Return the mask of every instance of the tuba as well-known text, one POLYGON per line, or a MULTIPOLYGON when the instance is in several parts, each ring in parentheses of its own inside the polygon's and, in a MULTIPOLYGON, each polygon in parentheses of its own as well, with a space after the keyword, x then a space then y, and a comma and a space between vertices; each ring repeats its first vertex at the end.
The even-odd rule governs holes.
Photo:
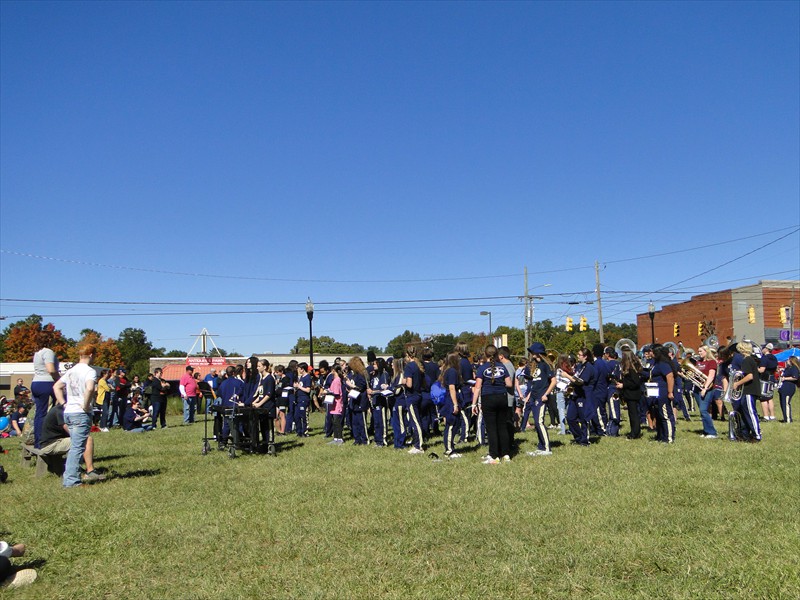
POLYGON ((719 349, 719 341, 717 335, 711 335, 703 341, 703 345, 704 345, 716 351, 719 349))
POLYGON ((616 353, 618 357, 622 357, 622 351, 626 349, 634 353, 638 352, 636 343, 629 339, 623 338, 616 343, 614 348, 616 353))
POLYGON ((673 354, 676 359, 680 359, 681 355, 680 354, 680 350, 678 346, 675 342, 669 341, 663 344, 664 347, 673 354))

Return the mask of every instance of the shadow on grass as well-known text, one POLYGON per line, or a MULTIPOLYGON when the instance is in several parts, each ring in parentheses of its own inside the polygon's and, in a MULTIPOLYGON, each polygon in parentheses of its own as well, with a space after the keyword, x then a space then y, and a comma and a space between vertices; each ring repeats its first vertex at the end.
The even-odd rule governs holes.
POLYGON ((36 559, 30 560, 23 563, 16 562, 14 566, 16 570, 27 569, 41 569, 47 564, 47 560, 43 558, 38 558, 36 559))
POLYGON ((118 455, 111 455, 95 457, 94 460, 95 463, 122 459, 127 458, 132 455, 124 455, 120 454, 118 455))
POLYGON ((303 442, 293 441, 286 441, 282 442, 276 442, 276 451, 280 452, 288 450, 299 447, 303 447, 305 445, 303 442))
POLYGON ((121 473, 109 473, 109 479, 117 480, 118 479, 131 479, 143 477, 148 477, 155 476, 161 474, 162 470, 160 469, 142 469, 121 473))

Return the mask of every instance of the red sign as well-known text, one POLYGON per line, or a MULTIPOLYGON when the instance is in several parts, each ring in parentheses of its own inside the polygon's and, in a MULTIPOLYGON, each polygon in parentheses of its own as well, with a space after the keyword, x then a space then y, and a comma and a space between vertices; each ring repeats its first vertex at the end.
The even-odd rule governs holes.
POLYGON ((197 367, 208 366, 226 366, 228 361, 223 357, 212 357, 208 358, 202 357, 188 357, 186 360, 186 365, 189 365, 197 367))

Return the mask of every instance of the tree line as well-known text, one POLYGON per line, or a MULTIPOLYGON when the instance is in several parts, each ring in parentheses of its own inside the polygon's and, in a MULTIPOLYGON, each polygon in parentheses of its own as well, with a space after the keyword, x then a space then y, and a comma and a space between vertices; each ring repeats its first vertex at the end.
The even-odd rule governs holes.
MULTIPOLYGON (((35 314, 7 326, 0 333, 0 362, 29 362, 37 349, 41 333, 46 333, 49 347, 66 360, 73 362, 78 361, 77 348, 80 343, 89 342, 98 348, 95 364, 104 368, 125 367, 133 374, 143 376, 149 371, 149 359, 156 357, 185 357, 187 352, 154 346, 142 328, 124 328, 116 338, 105 337, 93 329, 83 329, 78 340, 68 338, 52 323, 43 323, 42 317, 35 314)), ((350 355, 356 354, 363 355, 370 351, 397 357, 403 356, 406 344, 415 343, 431 347, 436 360, 442 359, 459 343, 466 343, 473 355, 479 353, 492 340, 488 334, 465 331, 458 334, 444 333, 424 336, 417 332, 407 330, 388 341, 384 348, 338 341, 329 336, 314 336, 314 351, 319 354, 350 355)), ((542 342, 550 351, 574 353, 583 346, 590 347, 599 341, 599 332, 591 328, 584 332, 575 331, 569 332, 547 319, 536 323, 529 328, 529 342, 542 342)), ((495 329, 494 336, 506 334, 511 355, 526 356, 524 328, 501 326, 495 329)), ((627 338, 637 342, 636 325, 607 323, 604 327, 605 344, 612 346, 620 339, 627 338)), ((289 353, 306 356, 309 352, 309 338, 300 337, 289 353)), ((236 355, 235 351, 227 352, 220 348, 222 356, 236 355)))

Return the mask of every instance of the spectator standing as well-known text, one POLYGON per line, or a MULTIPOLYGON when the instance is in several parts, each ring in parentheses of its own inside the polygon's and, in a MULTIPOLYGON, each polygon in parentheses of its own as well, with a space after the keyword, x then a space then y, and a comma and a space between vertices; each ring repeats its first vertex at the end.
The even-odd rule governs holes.
POLYGON ((32 380, 31 389, 36 409, 34 420, 34 446, 40 449, 40 440, 43 423, 53 397, 53 390, 55 382, 59 379, 59 370, 58 361, 53 350, 47 347, 51 337, 51 333, 48 329, 39 334, 39 349, 33 356, 34 375, 32 380))
POLYGON ((95 347, 90 344, 83 344, 79 349, 79 362, 65 373, 55 384, 53 390, 57 400, 61 404, 65 404, 64 419, 69 431, 71 444, 67 457, 63 480, 64 488, 76 487, 82 485, 79 472, 80 460, 85 450, 90 432, 92 420, 92 404, 96 391, 96 382, 97 376, 95 370, 91 367, 96 351, 95 347))
POLYGON ((197 393, 197 382, 194 376, 194 368, 190 365, 185 367, 185 372, 180 381, 179 387, 181 396, 183 401, 183 420, 184 426, 195 422, 196 399, 197 393))
POLYGON ((101 376, 98 382, 98 390, 96 404, 101 411, 100 424, 100 428, 102 432, 108 432, 108 421, 110 405, 110 388, 108 382, 110 375, 110 371, 105 369, 101 372, 101 376))
POLYGON ((167 428, 166 419, 167 396, 170 386, 162 377, 163 372, 161 368, 155 368, 153 375, 153 380, 151 384, 151 391, 152 421, 154 430, 159 419, 162 428, 167 428))

